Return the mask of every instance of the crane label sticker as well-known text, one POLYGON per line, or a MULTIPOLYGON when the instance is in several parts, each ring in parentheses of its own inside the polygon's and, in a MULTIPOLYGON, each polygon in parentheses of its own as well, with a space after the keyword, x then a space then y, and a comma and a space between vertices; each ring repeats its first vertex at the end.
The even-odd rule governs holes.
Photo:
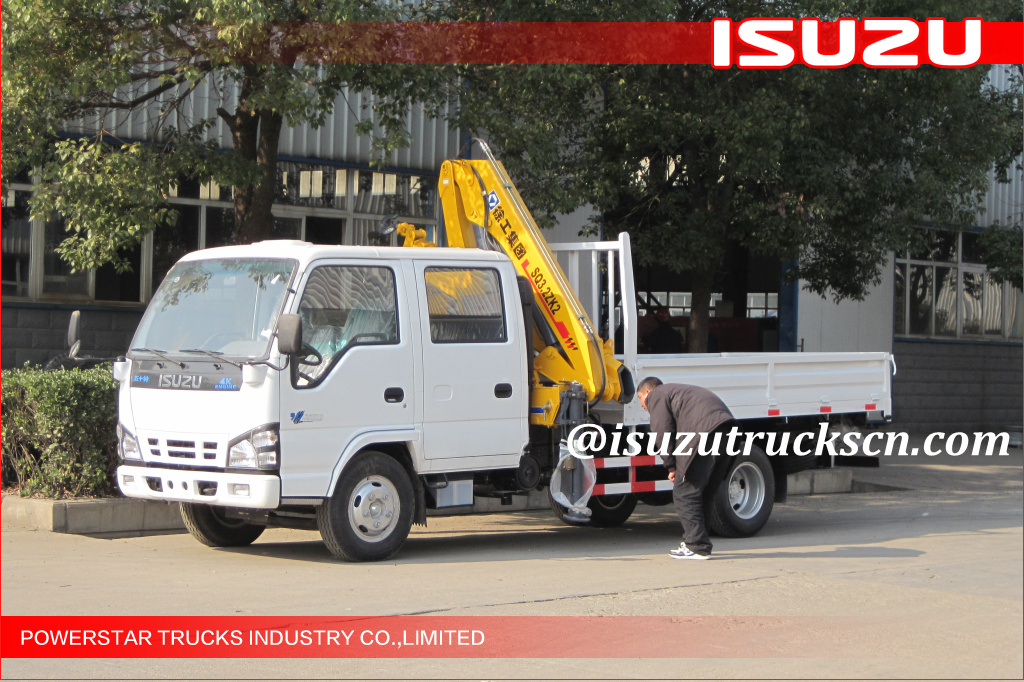
POLYGON ((536 266, 532 271, 528 268, 530 263, 528 259, 520 265, 527 275, 537 293, 544 302, 546 310, 560 336, 569 350, 578 350, 575 342, 564 323, 555 319, 555 314, 561 310, 561 305, 556 294, 549 287, 541 269, 536 266))
POLYGON ((493 219, 497 222, 503 233, 513 255, 522 262, 527 252, 525 245, 521 241, 518 234, 512 227, 510 221, 505 218, 504 210, 500 206, 496 206, 491 212, 493 219))

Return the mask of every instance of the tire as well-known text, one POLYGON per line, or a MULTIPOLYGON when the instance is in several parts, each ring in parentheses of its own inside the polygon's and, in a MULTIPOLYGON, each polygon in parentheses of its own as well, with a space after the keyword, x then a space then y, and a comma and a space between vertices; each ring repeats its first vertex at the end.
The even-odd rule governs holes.
POLYGON ((619 495, 606 495, 598 497, 592 497, 588 502, 588 506, 592 511, 590 525, 605 528, 620 526, 628 520, 636 507, 638 500, 634 494, 623 494, 619 495))
POLYGON ((550 488, 548 488, 548 498, 550 505, 556 516, 561 522, 567 525, 576 527, 589 526, 590 524, 589 520, 585 521, 580 521, 572 519, 567 516, 568 509, 554 500, 551 494, 550 488))
POLYGON ((554 501, 549 492, 549 500, 557 518, 568 526, 587 526, 607 528, 620 526, 627 521, 635 509, 637 502, 636 496, 632 494, 610 495, 590 498, 587 505, 591 510, 591 516, 588 522, 577 521, 567 517, 568 509, 554 501))
POLYGON ((240 519, 233 519, 226 516, 222 508, 209 505, 184 502, 180 504, 182 518, 191 535, 202 544, 212 547, 239 547, 251 545, 265 530, 266 526, 249 523, 240 519))
POLYGON ((775 491, 773 472, 767 456, 759 449, 755 448, 748 457, 736 457, 719 486, 706 501, 705 508, 706 521, 711 532, 721 537, 749 537, 760 531, 767 521, 773 508, 775 491))
POLYGON ((414 488, 405 468, 392 457, 378 451, 367 451, 358 455, 345 467, 331 497, 317 508, 317 524, 326 546, 335 557, 354 562, 385 560, 395 555, 404 543, 410 531, 414 514, 415 500, 414 488))

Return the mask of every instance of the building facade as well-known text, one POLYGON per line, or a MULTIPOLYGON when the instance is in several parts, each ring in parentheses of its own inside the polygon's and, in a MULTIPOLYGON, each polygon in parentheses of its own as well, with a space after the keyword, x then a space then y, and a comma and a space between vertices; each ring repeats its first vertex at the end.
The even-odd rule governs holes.
MULTIPOLYGON (((732 275, 714 299, 714 345, 716 350, 885 351, 895 354, 894 426, 907 431, 1020 428, 1022 408, 1022 299, 1019 287, 995 282, 978 253, 978 234, 991 224, 1014 225, 1022 222, 1022 178, 1018 169, 1015 183, 993 185, 976 225, 968 231, 931 230, 928 248, 893 254, 879 282, 864 300, 836 303, 781 281, 779 262, 766 263, 740 251, 730 256, 732 275)), ((61 220, 30 221, 27 207, 35 179, 27 176, 5 186, 2 198, 2 367, 44 363, 67 352, 66 331, 71 310, 82 310, 82 353, 110 357, 125 353, 145 306, 170 266, 186 252, 229 243, 233 218, 230 188, 184 181, 169 189, 168 203, 178 211, 177 223, 149 235, 128 256, 133 270, 119 274, 111 266, 73 274, 54 249, 65 236, 61 220)), ((395 237, 378 235, 380 219, 391 214, 435 234, 440 220, 436 183, 441 161, 458 155, 464 140, 444 123, 416 110, 409 116, 408 131, 415 144, 394 154, 385 168, 370 166, 370 139, 356 134, 357 109, 348 106, 349 93, 342 93, 324 128, 286 127, 281 136, 274 215, 275 237, 329 244, 393 244, 395 237)), ((686 281, 668 281, 640 268, 636 287, 642 304, 651 309, 665 305, 676 318, 690 314, 686 281)), ((72 124, 70 133, 93 133, 99 125, 126 139, 142 139, 149 134, 145 114, 72 124)), ((190 116, 209 118, 227 95, 205 84, 192 97, 190 116)), ((566 216, 549 240, 572 241, 588 220, 588 210, 566 216)), ((222 146, 229 145, 230 134, 220 121, 208 134, 222 146)), ((1008 73, 995 68, 992 77, 1008 88, 1008 73)))

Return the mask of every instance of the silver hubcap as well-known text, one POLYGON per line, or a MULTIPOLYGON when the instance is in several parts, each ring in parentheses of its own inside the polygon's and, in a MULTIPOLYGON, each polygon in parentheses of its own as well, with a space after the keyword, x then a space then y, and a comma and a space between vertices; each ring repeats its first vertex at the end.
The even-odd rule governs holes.
POLYGON ((379 542, 388 537, 395 528, 400 510, 400 501, 391 481, 381 476, 374 475, 363 479, 353 490, 348 507, 348 519, 353 530, 366 542, 379 542))
POLYGON ((760 469, 751 462, 741 462, 731 472, 728 484, 729 503, 737 517, 744 520, 752 518, 760 511, 763 505, 765 496, 765 481, 760 469))

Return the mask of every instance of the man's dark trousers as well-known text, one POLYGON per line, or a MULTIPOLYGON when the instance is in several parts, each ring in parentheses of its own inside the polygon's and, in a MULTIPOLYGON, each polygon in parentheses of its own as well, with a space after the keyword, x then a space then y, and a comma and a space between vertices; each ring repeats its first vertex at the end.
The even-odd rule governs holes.
POLYGON ((673 498, 678 515, 683 528, 683 541, 690 550, 698 554, 707 555, 711 553, 712 545, 705 524, 703 509, 703 491, 707 484, 714 467, 717 457, 703 456, 696 453, 690 455, 693 459, 687 468, 685 476, 680 476, 678 470, 673 488, 673 498))

